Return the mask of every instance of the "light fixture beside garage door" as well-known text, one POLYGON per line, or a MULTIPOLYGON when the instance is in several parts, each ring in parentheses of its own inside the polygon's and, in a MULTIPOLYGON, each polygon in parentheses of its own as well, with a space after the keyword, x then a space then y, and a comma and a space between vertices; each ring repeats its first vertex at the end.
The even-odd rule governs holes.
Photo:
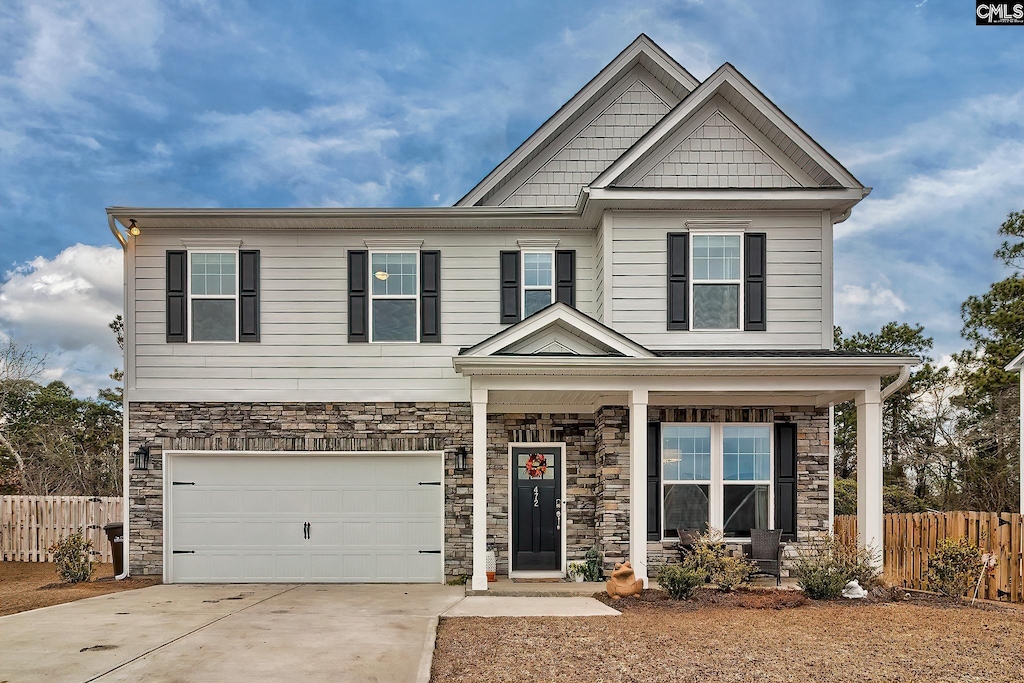
POLYGON ((134 464, 133 469, 137 471, 144 471, 149 469, 150 451, 148 444, 142 444, 134 453, 134 464))
POLYGON ((466 446, 461 446, 456 449, 455 456, 455 472, 465 472, 467 469, 467 457, 468 455, 466 446))

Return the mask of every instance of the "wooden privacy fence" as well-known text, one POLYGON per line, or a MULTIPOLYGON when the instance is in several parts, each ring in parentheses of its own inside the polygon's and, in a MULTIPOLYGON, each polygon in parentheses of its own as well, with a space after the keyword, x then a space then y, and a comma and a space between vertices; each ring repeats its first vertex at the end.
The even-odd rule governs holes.
MULTIPOLYGON (((982 581, 979 597, 988 599, 1024 603, 1024 551, 1021 546, 1024 535, 1024 518, 1021 514, 956 511, 933 513, 898 513, 884 515, 884 577, 888 584, 926 590, 925 580, 929 556, 937 549, 939 540, 946 538, 955 540, 966 537, 979 546, 982 552, 994 555, 996 559, 995 565, 982 581)), ((853 546, 857 538, 857 516, 844 515, 835 517, 834 531, 841 542, 853 546)))
POLYGON ((0 559, 7 561, 52 562, 52 556, 47 550, 54 542, 82 528, 87 537, 93 541, 93 560, 107 563, 112 561, 110 546, 102 527, 109 522, 120 522, 123 518, 123 499, 118 497, 35 496, 0 496, 0 559))

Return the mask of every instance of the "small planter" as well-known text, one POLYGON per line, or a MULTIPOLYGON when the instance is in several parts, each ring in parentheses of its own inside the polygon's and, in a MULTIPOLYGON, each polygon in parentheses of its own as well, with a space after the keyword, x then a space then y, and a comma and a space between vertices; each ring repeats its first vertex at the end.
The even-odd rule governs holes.
POLYGON ((487 549, 485 557, 485 569, 488 582, 496 582, 496 555, 494 549, 487 549))
POLYGON ((575 577, 574 576, 575 582, 580 583, 584 582, 585 578, 583 575, 577 575, 575 577))

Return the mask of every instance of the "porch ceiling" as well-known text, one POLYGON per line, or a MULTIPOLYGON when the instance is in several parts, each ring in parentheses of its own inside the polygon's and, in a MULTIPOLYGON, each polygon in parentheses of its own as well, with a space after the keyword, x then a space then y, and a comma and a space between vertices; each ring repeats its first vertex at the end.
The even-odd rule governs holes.
MULTIPOLYGON (((493 414, 508 413, 591 413, 603 406, 628 406, 630 398, 627 391, 522 390, 493 390, 488 392, 488 412, 493 414)), ((741 406, 746 407, 808 406, 820 407, 855 399, 856 391, 841 391, 801 392, 797 391, 727 392, 650 392, 648 402, 650 406, 707 407, 741 406)))

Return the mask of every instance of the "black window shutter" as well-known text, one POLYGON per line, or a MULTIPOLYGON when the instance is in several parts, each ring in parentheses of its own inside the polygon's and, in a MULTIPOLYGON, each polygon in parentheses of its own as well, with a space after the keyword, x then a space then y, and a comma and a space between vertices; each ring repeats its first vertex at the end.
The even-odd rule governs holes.
POLYGON ((647 504, 648 514, 647 518, 648 540, 653 541, 661 541, 661 506, 660 477, 661 469, 660 446, 660 422, 648 423, 647 448, 648 453, 647 472, 647 504))
POLYGON ((775 528, 783 530, 783 540, 795 540, 797 519, 797 425, 792 423, 775 424, 775 528))
POLYGON ((689 238, 688 233, 669 233, 667 237, 667 260, 668 282, 667 307, 667 330, 688 330, 688 254, 689 238))
POLYGON ((349 250, 348 255, 348 343, 354 343, 368 342, 368 252, 364 250, 349 250))
POLYGON ((244 250, 239 252, 239 342, 260 342, 260 252, 256 250, 244 250))
POLYGON ((441 339, 440 302, 440 251, 420 251, 420 286, 421 324, 420 341, 424 343, 440 343, 441 339))
POLYGON ((563 303, 575 308, 576 254, 575 250, 560 250, 555 252, 555 267, 556 301, 563 303))
POLYGON ((744 274, 744 331, 766 331, 766 233, 745 233, 744 238, 744 251, 745 255, 744 274))
POLYGON ((500 323, 517 323, 520 319, 520 251, 501 251, 500 256, 500 323))
POLYGON ((187 275, 187 251, 166 251, 166 342, 171 343, 182 343, 187 342, 187 293, 186 289, 187 275))

